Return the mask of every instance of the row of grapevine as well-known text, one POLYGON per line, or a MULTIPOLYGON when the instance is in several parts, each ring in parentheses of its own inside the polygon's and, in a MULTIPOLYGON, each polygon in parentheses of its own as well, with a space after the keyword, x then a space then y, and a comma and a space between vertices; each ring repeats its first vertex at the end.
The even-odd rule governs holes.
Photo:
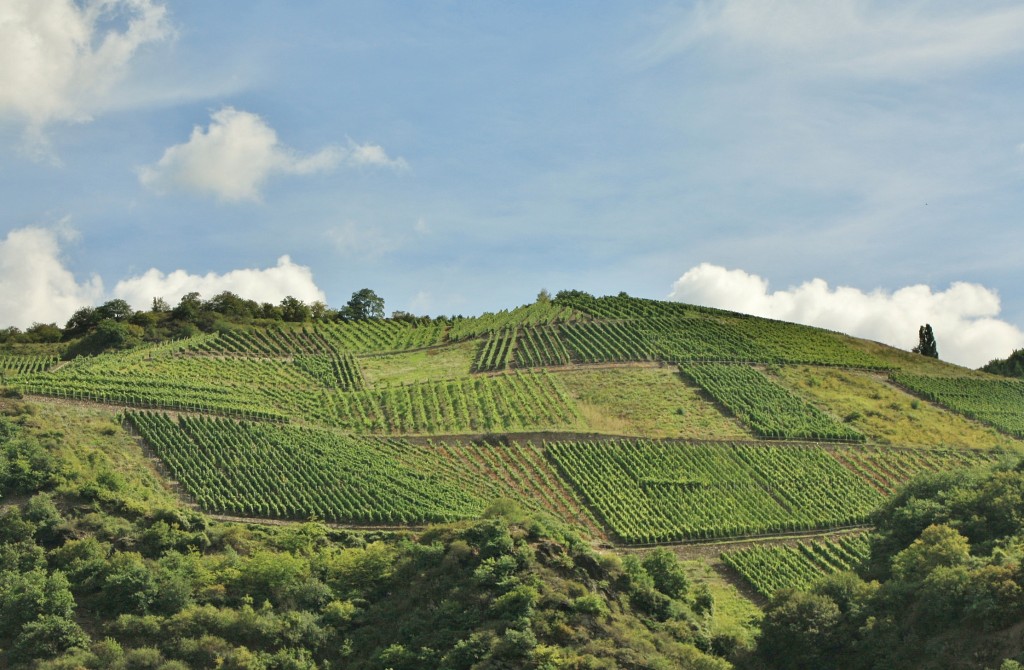
POLYGON ((935 377, 901 373, 891 373, 891 380, 909 390, 960 414, 987 424, 1018 438, 1024 437, 1024 381, 1009 379, 994 379, 959 377, 935 377))
POLYGON ((547 453, 562 475, 574 485, 605 524, 626 543, 646 543, 759 534, 863 524, 884 497, 832 459, 826 449, 809 446, 756 446, 726 443, 698 444, 684 442, 638 440, 594 442, 553 442, 546 445, 547 453))
POLYGON ((684 374, 745 423, 759 436, 772 439, 847 441, 864 441, 863 435, 836 420, 771 380, 750 366, 713 363, 679 365, 684 374))
POLYGON ((853 346, 849 337, 839 333, 787 322, 753 318, 728 320, 728 327, 738 334, 747 337, 754 345, 759 354, 754 360, 767 362, 812 364, 875 369, 885 369, 892 367, 880 359, 853 346))
POLYGON ((11 355, 0 355, 0 375, 5 376, 30 375, 44 372, 58 363, 59 359, 55 356, 49 356, 33 355, 29 356, 11 355))
POLYGON ((630 330, 643 332, 660 359, 672 362, 693 361, 738 361, 768 363, 799 363, 871 368, 887 368, 883 361, 854 347, 846 336, 816 328, 744 315, 732 312, 678 303, 635 298, 624 295, 596 298, 585 293, 571 291, 560 293, 557 302, 601 320, 628 320, 630 330))
POLYGON ((745 336, 731 324, 712 317, 699 316, 673 319, 665 318, 650 319, 639 325, 649 336, 659 352, 661 358, 672 362, 695 361, 762 361, 762 352, 750 338, 745 336))
POLYGON ((772 597, 780 589, 803 589, 824 575, 845 571, 855 570, 869 555, 869 543, 866 535, 859 534, 824 541, 800 542, 795 546, 777 545, 756 545, 739 550, 723 552, 721 556, 722 560, 747 580, 756 591, 767 597, 772 597))
POLYGON ((558 304, 566 306, 599 319, 627 320, 646 320, 652 318, 666 317, 670 318, 687 316, 703 309, 675 302, 669 302, 638 298, 634 298, 624 294, 613 296, 597 297, 578 291, 566 291, 559 294, 555 301, 558 304))
POLYGON ((514 359, 514 365, 518 368, 545 367, 566 365, 570 363, 571 356, 559 334, 558 326, 525 326, 520 329, 514 359))
POLYGON ((511 328, 504 328, 488 334, 479 344, 471 372, 501 371, 509 367, 516 344, 516 330, 511 328))
POLYGON ((304 407, 301 412, 325 424, 359 432, 398 434, 447 433, 451 434, 529 431, 567 428, 575 424, 577 417, 574 404, 555 376, 540 372, 526 372, 412 384, 396 387, 341 394, 323 394, 321 407, 304 407))
POLYGON ((228 331, 191 346, 190 350, 196 353, 241 356, 274 357, 288 357, 296 355, 319 355, 345 352, 364 353, 406 350, 436 346, 444 342, 447 329, 447 323, 414 324, 384 319, 372 319, 362 321, 303 324, 299 325, 281 324, 228 331))
POLYGON ((923 473, 961 470, 985 465, 993 462, 994 457, 986 452, 949 449, 928 449, 865 448, 837 450, 834 455, 841 463, 881 492, 888 495, 894 493, 897 488, 910 479, 923 473))
POLYGON ((315 517, 331 521, 369 523, 409 523, 452 520, 479 515, 486 502, 475 497, 460 483, 457 472, 438 469, 438 457, 404 441, 379 438, 355 438, 321 430, 197 417, 182 417, 176 422, 165 415, 145 413, 128 413, 128 419, 169 468, 172 474, 203 507, 211 511, 246 515, 303 518, 315 517))
POLYGON ((644 333, 631 322, 615 321, 596 321, 565 324, 561 326, 560 333, 574 360, 583 363, 598 363, 654 360, 658 357, 655 349, 644 333))
POLYGON ((296 356, 294 360, 295 365, 319 382, 325 387, 342 391, 361 390, 365 387, 364 381, 358 364, 352 353, 345 354, 296 356))
POLYGON ((303 354, 310 355, 332 353, 334 348, 321 334, 317 328, 275 324, 270 326, 226 331, 219 333, 216 338, 191 347, 193 352, 223 355, 284 357, 303 354))
POLYGON ((450 341, 459 341, 484 336, 492 332, 508 329, 515 329, 526 326, 538 326, 572 322, 582 319, 583 315, 568 306, 555 304, 551 302, 538 302, 533 304, 525 305, 512 310, 503 310, 496 313, 485 313, 479 317, 461 318, 454 320, 447 334, 450 341))
POLYGON ((454 520, 479 515, 489 503, 498 498, 514 498, 530 509, 546 512, 567 522, 585 525, 599 533, 574 494, 559 479, 536 447, 528 444, 497 445, 456 442, 423 445, 392 438, 357 438, 325 430, 234 421, 207 417, 179 417, 176 421, 163 414, 129 411, 126 418, 166 464, 171 473, 202 506, 211 511, 245 515, 296 518, 315 517, 331 521, 362 523, 411 523, 454 520))
POLYGON ((879 492, 848 470, 829 452, 812 446, 796 445, 781 447, 768 447, 747 444, 734 447, 734 455, 748 465, 780 505, 803 517, 812 519, 823 518, 835 519, 838 524, 866 523, 868 515, 884 500, 879 492))
POLYGON ((455 442, 436 444, 443 457, 460 469, 464 478, 494 484, 496 496, 512 498, 529 508, 542 510, 565 522, 586 528, 593 534, 600 535, 602 531, 571 488, 567 487, 545 459, 540 449, 532 444, 491 444, 479 442, 455 442))
POLYGON ((164 378, 120 378, 79 376, 75 377, 64 377, 57 375, 38 375, 20 380, 14 385, 21 393, 40 395, 70 400, 112 404, 136 408, 207 413, 278 422, 288 422, 288 415, 230 387, 174 383, 164 378))

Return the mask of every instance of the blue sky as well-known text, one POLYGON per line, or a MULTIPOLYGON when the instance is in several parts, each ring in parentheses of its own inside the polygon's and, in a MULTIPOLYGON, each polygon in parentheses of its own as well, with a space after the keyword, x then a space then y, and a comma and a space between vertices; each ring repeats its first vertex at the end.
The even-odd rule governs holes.
POLYGON ((35 321, 64 321, 78 305, 123 295, 143 308, 152 296, 227 290, 273 302, 288 294, 340 307, 356 289, 371 287, 386 299, 387 308, 434 314, 470 314, 530 302, 542 287, 701 302, 830 327, 909 348, 922 321, 934 323, 941 355, 973 367, 1024 345, 1024 301, 1020 249, 1024 248, 1024 6, 1016 2, 722 1, 696 2, 187 2, 171 0, 0 0, 0 321, 25 327, 35 321))

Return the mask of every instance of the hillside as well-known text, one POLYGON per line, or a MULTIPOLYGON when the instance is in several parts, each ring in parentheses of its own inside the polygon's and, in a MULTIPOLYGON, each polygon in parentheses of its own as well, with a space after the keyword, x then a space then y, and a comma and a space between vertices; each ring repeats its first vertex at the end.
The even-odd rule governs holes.
MULTIPOLYGON (((0 373, 8 394, 30 401, 16 410, 42 439, 59 443, 72 433, 93 434, 115 473, 121 464, 145 462, 151 479, 142 498, 199 518, 327 522, 332 533, 397 533, 422 539, 427 524, 475 523, 499 500, 515 500, 523 518, 550 519, 561 530, 532 535, 531 552, 550 539, 572 555, 574 545, 625 551, 662 543, 688 560, 687 570, 720 605, 717 622, 702 622, 703 650, 727 655, 752 635, 736 586, 756 601, 784 587, 808 584, 816 575, 859 564, 869 553, 863 533, 892 495, 915 476, 988 466, 1020 454, 1024 443, 1024 384, 833 332, 691 305, 618 296, 599 298, 571 290, 527 306, 473 318, 221 323, 205 332, 62 361, 57 346, 25 346, 0 354, 0 373)), ((608 576, 566 574, 560 577, 584 582, 573 599, 595 592, 614 600, 608 576)), ((394 667, 448 667, 422 650, 394 661, 394 667)), ((437 537, 439 558, 469 540, 450 529, 437 537)), ((83 504, 81 491, 58 478, 74 497, 57 498, 64 514, 83 504)), ((398 637, 367 648, 366 658, 379 658, 383 647, 412 644, 398 637)), ((680 596, 690 618, 700 619, 698 600, 680 596)), ((557 639, 533 628, 533 648, 557 639)), ((589 607, 631 615, 627 608, 594 602, 589 607)), ((174 533, 211 522, 170 523, 174 533)), ((493 651, 505 629, 498 627, 485 646, 493 651)), ((3 502, 25 505, 10 487, 3 502)), ((475 544, 470 552, 477 560, 487 552, 475 544)), ((22 486, 22 496, 48 488, 22 486)), ((62 459, 81 458, 65 448, 62 459)))

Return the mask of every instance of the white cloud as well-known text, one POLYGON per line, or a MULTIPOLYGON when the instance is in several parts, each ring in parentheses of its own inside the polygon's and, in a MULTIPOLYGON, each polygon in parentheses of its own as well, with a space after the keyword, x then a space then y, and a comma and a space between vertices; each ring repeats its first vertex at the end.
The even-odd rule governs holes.
POLYGON ((947 73, 951 70, 968 67, 1024 49, 1024 8, 1015 2, 977 3, 946 3, 934 0, 907 4, 865 0, 840 0, 824 3, 813 0, 779 0, 765 3, 756 0, 715 0, 700 3, 667 30, 646 52, 644 60, 657 61, 684 50, 701 41, 714 40, 727 48, 767 64, 765 60, 782 60, 796 72, 824 71, 835 74, 883 78, 919 77, 947 73))
POLYGON ((310 267, 294 264, 288 255, 279 258, 275 267, 263 269, 240 269, 221 274, 211 272, 205 275, 195 275, 179 269, 167 274, 153 268, 140 275, 119 281, 114 288, 113 294, 128 301, 135 309, 149 309, 155 297, 162 298, 172 305, 177 304, 182 296, 195 290, 206 300, 224 291, 230 291, 244 298, 264 302, 278 303, 288 295, 309 303, 316 301, 326 301, 326 295, 316 286, 310 267))
POLYGON ((390 158, 386 153, 383 148, 378 145, 366 144, 362 145, 356 144, 350 141, 349 145, 347 162, 356 166, 367 166, 390 167, 396 169, 407 169, 408 165, 404 158, 399 157, 395 159, 390 158))
MULTIPOLYGON (((60 256, 60 234, 43 228, 28 227, 10 231, 0 243, 0 327, 14 326, 25 329, 35 322, 45 323, 56 322, 61 327, 77 308, 97 302, 103 295, 102 281, 96 275, 81 284, 65 266, 60 256)), ((61 230, 67 230, 66 223, 61 223, 61 230)))
POLYGON ((27 123, 26 140, 29 148, 38 153, 46 152, 45 125, 55 121, 85 121, 104 104, 111 90, 127 73, 131 61, 140 47, 167 39, 173 34, 165 7, 150 0, 86 0, 81 6, 70 0, 5 0, 0 6, 0 115, 12 116, 27 123))
POLYGON ((139 168, 140 182, 158 192, 181 190, 213 195, 224 201, 260 201, 262 186, 274 174, 305 175, 332 170, 343 163, 354 166, 383 166, 401 169, 407 166, 403 158, 391 159, 380 146, 350 144, 347 148, 329 146, 311 155, 303 156, 280 142, 274 129, 255 113, 225 107, 212 114, 210 125, 205 129, 195 126, 187 142, 169 147, 157 163, 139 168))
POLYGON ((993 290, 977 284, 956 282, 944 291, 934 291, 926 285, 907 286, 890 293, 879 289, 869 292, 849 287, 831 288, 823 279, 814 279, 787 290, 770 291, 767 280, 739 269, 729 270, 706 262, 689 270, 675 282, 669 299, 715 307, 830 329, 878 341, 908 350, 918 343, 918 328, 927 322, 933 326, 941 359, 975 369, 995 358, 1004 358, 1017 348, 1024 347, 1024 330, 997 318, 1000 312, 1000 299, 993 290))

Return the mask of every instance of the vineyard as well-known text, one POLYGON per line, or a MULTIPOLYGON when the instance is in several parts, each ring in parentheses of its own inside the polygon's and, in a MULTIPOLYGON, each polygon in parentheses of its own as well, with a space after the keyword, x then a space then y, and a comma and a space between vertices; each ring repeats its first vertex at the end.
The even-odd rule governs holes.
POLYGON ((877 448, 835 450, 834 456, 849 469, 860 476, 885 495, 892 495, 900 485, 921 474, 933 472, 962 470, 992 464, 995 460, 995 456, 983 452, 959 450, 929 449, 909 449, 877 448))
POLYGON ((306 324, 299 326, 275 325, 265 328, 240 329, 221 333, 190 346, 189 350, 196 353, 264 357, 286 357, 298 354, 335 354, 346 352, 357 354, 422 348, 439 345, 444 342, 447 326, 441 322, 424 325, 413 325, 403 322, 377 319, 351 322, 306 324))
POLYGON ((1024 382, 1007 379, 985 379, 958 377, 935 377, 893 372, 890 377, 894 382, 926 398, 962 415, 981 421, 1018 438, 1024 438, 1024 382))
POLYGON ((776 545, 756 545, 740 550, 724 552, 721 556, 724 563, 734 569, 760 594, 770 597, 781 589, 801 589, 825 575, 854 569, 867 558, 869 550, 867 536, 860 533, 826 541, 799 542, 796 546, 776 545))
POLYGON ((590 535, 633 544, 707 540, 864 526, 884 499, 916 474, 989 465, 997 458, 984 449, 1015 450, 1020 443, 978 422, 1024 438, 1024 383, 973 375, 956 376, 956 368, 936 361, 923 362, 828 331, 678 303, 566 292, 551 300, 472 318, 237 324, 201 335, 61 362, 52 356, 0 355, 3 384, 22 393, 118 406, 201 507, 226 513, 380 524, 462 519, 477 515, 497 497, 509 497, 585 528, 590 535), (924 404, 903 388, 959 414, 924 404), (898 424, 902 432, 885 432, 878 426, 898 424))
POLYGON ((181 417, 176 421, 163 414, 130 411, 126 418, 166 464, 173 476, 203 508, 222 513, 302 519, 314 518, 347 523, 419 523, 476 517, 496 498, 515 498, 529 509, 542 510, 566 521, 598 530, 571 490, 566 489, 535 446, 529 445, 495 445, 455 442, 421 445, 395 438, 354 437, 324 430, 201 417, 181 417))
POLYGON ((979 452, 889 450, 842 447, 831 449, 799 444, 700 443, 638 440, 626 441, 549 442, 548 455, 568 481, 575 486, 611 531, 627 543, 645 543, 702 539, 841 527, 867 523, 869 515, 895 487, 922 473, 991 464, 993 457, 979 452))
POLYGON ((763 374, 748 366, 706 363, 681 365, 680 370, 735 415, 750 426, 755 433, 763 438, 827 441, 864 441, 864 436, 834 419, 770 380, 763 374))
POLYGON ((794 445, 748 445, 732 443, 695 443, 639 440, 635 441, 555 442, 548 444, 548 454, 568 481, 575 485, 610 530, 627 543, 648 543, 761 534, 863 524, 883 499, 882 494, 844 467, 823 448, 794 445))
POLYGON ((58 358, 50 356, 8 356, 0 355, 0 375, 5 377, 12 376, 38 374, 46 371, 58 363, 58 358))

